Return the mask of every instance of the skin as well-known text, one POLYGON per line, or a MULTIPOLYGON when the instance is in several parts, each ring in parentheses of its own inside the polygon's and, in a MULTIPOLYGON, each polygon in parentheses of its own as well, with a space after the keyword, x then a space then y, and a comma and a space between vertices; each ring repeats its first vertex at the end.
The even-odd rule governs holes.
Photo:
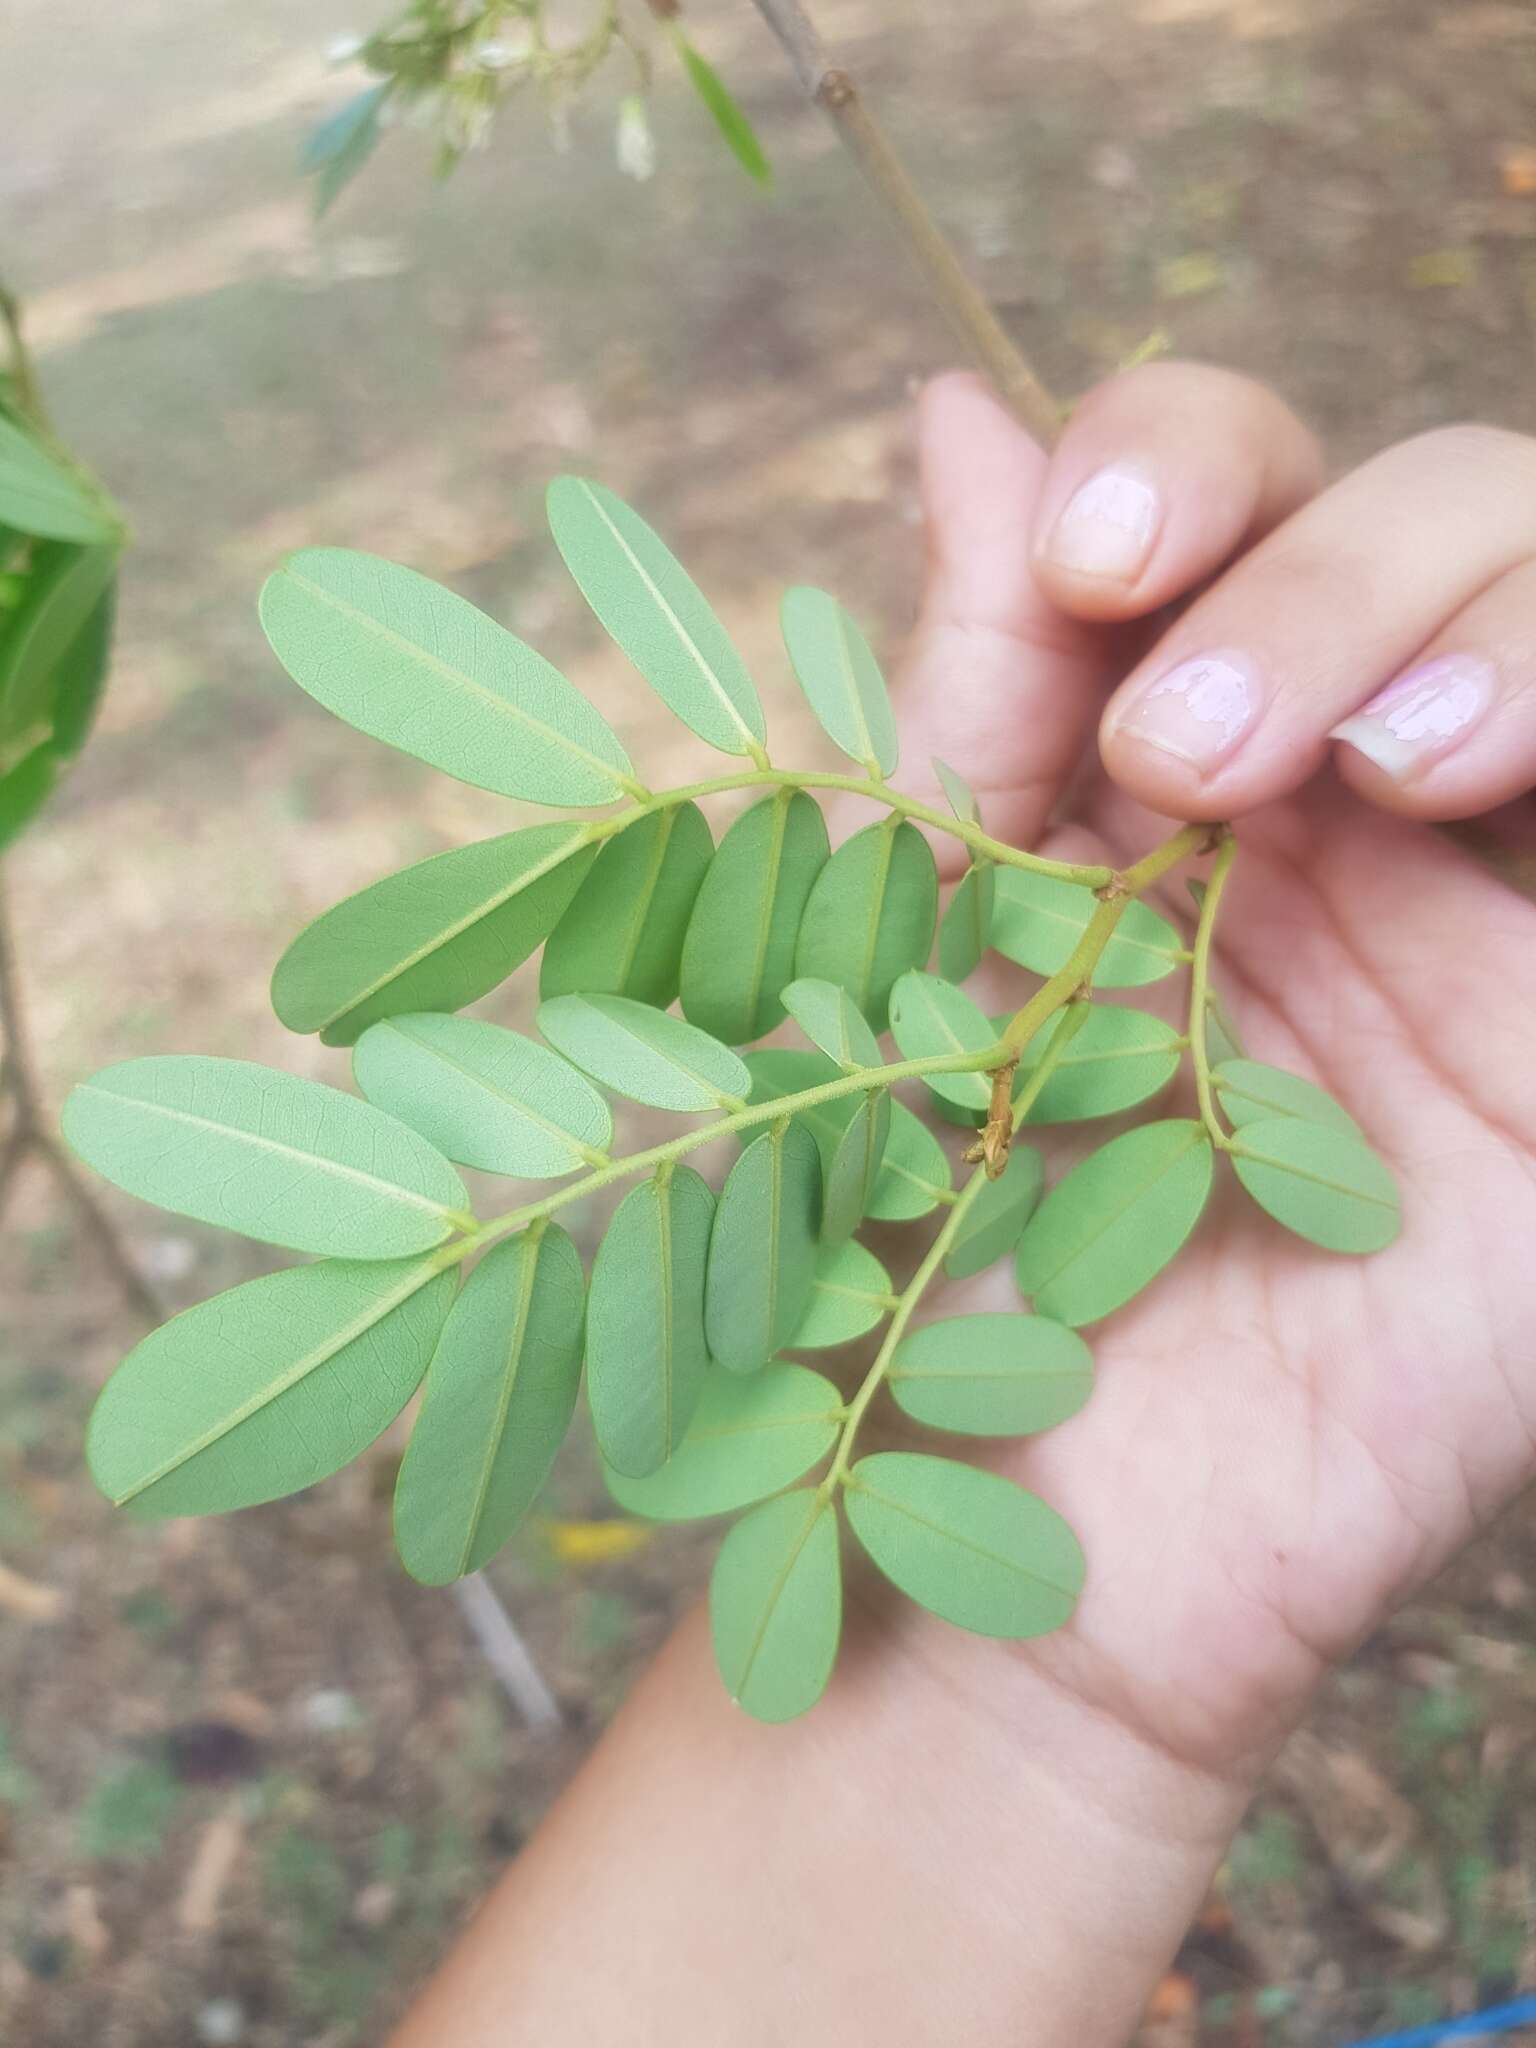
MULTIPOLYGON (((399 2034, 394 2048, 898 2044, 1010 2048, 1123 2042, 1189 1920, 1273 1750, 1301 1716, 1320 1675, 1487 1523, 1536 1469, 1536 1159, 1536 909, 1425 821, 1478 818, 1518 853, 1530 840, 1525 793, 1535 780, 1536 445, 1485 429, 1452 430, 1395 448, 1326 491, 1312 440, 1272 395, 1218 371, 1163 364, 1116 379, 1085 400, 1049 461, 969 377, 939 379, 921 405, 929 580, 902 696, 906 761, 939 752, 979 788, 990 830, 1075 857, 1126 859, 1156 841, 1167 817, 1236 819, 1242 848, 1219 931, 1216 974, 1253 1052, 1316 1079, 1346 1102, 1399 1175, 1406 1219, 1400 1242, 1368 1261, 1330 1257, 1284 1234, 1227 1186, 1171 1274, 1093 1332, 1099 1384, 1083 1414, 1053 1433, 984 1453, 1068 1516, 1091 1560, 1087 1590, 1071 1627, 1034 1644, 1002 1645, 951 1631, 854 1573, 847 1647, 826 1701, 801 1723, 764 1729, 731 1708, 714 1674, 701 1617, 686 1622, 399 2034), (1405 665, 1450 650, 1492 663, 1494 698, 1461 744, 1397 777, 1328 734, 1405 665), (1241 744, 1208 775, 1143 740, 1125 714, 1169 663, 1214 646, 1237 651, 1261 685, 1262 713, 1241 744), (1060 558, 1057 519, 1080 485, 1107 466, 1129 473, 1157 498, 1147 559, 1125 574, 1084 573, 1081 537, 1060 558), (1199 592, 1170 625, 1161 608, 1199 592)), ((945 1312, 1011 1305, 1006 1271, 945 1295, 945 1312)))

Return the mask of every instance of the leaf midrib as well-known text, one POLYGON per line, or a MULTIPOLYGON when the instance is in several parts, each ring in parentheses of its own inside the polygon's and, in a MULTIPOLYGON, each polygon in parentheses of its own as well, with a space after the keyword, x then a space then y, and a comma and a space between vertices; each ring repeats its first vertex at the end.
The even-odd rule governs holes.
MULTIPOLYGON (((1192 1126, 1190 1135, 1179 1150, 1165 1158, 1157 1168, 1138 1182, 1125 1199, 1112 1209, 1095 1230, 1071 1244, 1057 1265, 1042 1277, 1036 1279, 1028 1291, 1036 1298, 1065 1271, 1105 1237, 1145 1195, 1187 1158, 1192 1151, 1205 1142, 1204 1132, 1197 1126, 1192 1126)), ((1038 1218, 1046 1213, 1043 1208, 1035 1213, 1038 1218)))
POLYGON ((994 1552, 985 1546, 918 1512, 905 1503, 886 1494, 858 1477, 856 1468, 846 1481, 849 1491, 860 1493, 949 1542, 1040 1586, 1069 1598, 1073 1596, 1074 1589, 1063 1585, 1005 1555, 994 1552))
POLYGON ((518 1304, 507 1346, 504 1368, 492 1425, 487 1434, 484 1455, 466 1523, 455 1576, 460 1578, 471 1569, 471 1560, 484 1518, 494 1473, 500 1457, 508 1417, 520 1370, 543 1243, 543 1238, 523 1240, 518 1304))

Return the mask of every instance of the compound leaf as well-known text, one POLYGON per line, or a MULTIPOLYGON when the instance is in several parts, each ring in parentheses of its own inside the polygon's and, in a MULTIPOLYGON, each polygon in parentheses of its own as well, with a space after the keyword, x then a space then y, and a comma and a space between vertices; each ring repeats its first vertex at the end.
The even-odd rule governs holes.
POLYGON ((895 771, 899 757, 897 729, 887 690, 875 657, 858 625, 834 597, 806 585, 787 590, 781 605, 781 629, 792 666, 815 715, 830 738, 848 756, 871 773, 887 777, 895 771))
POLYGON ((612 1496, 624 1509, 655 1521, 698 1519, 734 1511, 793 1484, 831 1448, 845 1412, 836 1387, 821 1374, 798 1364, 776 1363, 747 1378, 716 1371, 708 1374, 691 1424, 669 1462, 642 1479, 627 1478, 610 1468, 604 1473, 612 1496))
POLYGON ((636 789, 629 758, 602 716, 550 663, 463 598, 411 570, 370 555, 341 549, 301 549, 267 580, 258 609, 267 640, 292 678, 327 709, 369 735, 476 787, 559 807, 606 804, 636 789))
POLYGON ((688 77, 696 93, 711 115, 728 147, 747 174, 765 188, 772 184, 772 173, 758 137, 744 113, 715 71, 680 31, 675 31, 677 45, 688 77))
POLYGON ((938 939, 940 973, 952 983, 963 983, 974 971, 990 944, 996 889, 996 871, 992 862, 978 862, 969 868, 959 882, 940 923, 938 939))
POLYGON ((849 1524, 877 1566, 909 1597, 946 1620, 984 1635, 1017 1639, 1048 1633, 1071 1618, 1086 1570, 1081 1549, 1068 1525, 1040 1499, 997 1474, 942 1458, 913 1453, 887 1452, 860 1459, 849 1475, 845 1497, 849 1524))
POLYGON ((1289 1115, 1241 1125, 1232 1143, 1231 1158, 1239 1179, 1256 1202, 1285 1227, 1324 1249, 1357 1254, 1379 1251, 1392 1242, 1400 1230, 1401 1216, 1396 1184, 1388 1168, 1356 1132, 1289 1115))
POLYGON ((853 1238, 839 1245, 824 1245, 819 1255, 809 1304, 788 1348, 797 1350, 827 1348, 847 1343, 869 1332, 895 1305, 889 1273, 873 1253, 853 1238))
POLYGON ((1079 1163, 1053 1188, 1027 1224, 1018 1248, 1018 1284, 1040 1313, 1075 1327, 1108 1315, 1148 1284, 1178 1252, 1198 1221, 1210 1190, 1213 1151, 1202 1125, 1192 1120, 1165 1120, 1122 1133, 1079 1163))
MULTIPOLYGON (((1089 888, 1048 875, 1007 866, 998 873, 990 943, 1006 957, 1047 978, 1065 965, 1098 905, 1089 888)), ((1173 925, 1134 899, 1128 903, 1093 972, 1097 987, 1138 987, 1161 979, 1175 970, 1188 956, 1173 925)))
POLYGON ((540 994, 545 1000, 570 993, 620 995, 664 1010, 677 997, 682 948, 689 918, 714 849, 709 827, 697 805, 687 802, 642 817, 602 846, 594 865, 546 943, 540 969, 540 994))
POLYGON ((603 485, 566 475, 551 483, 546 501, 550 528, 565 564, 602 625, 669 708, 700 737, 727 754, 750 755, 760 751, 766 733, 762 709, 746 667, 704 597, 662 541, 639 515, 603 485))
POLYGON ((483 1567, 510 1537, 542 1487, 570 1423, 579 1387, 585 1288, 581 1261, 567 1233, 553 1225, 499 1244, 481 1260, 454 1304, 428 1369, 423 1403, 400 1468, 392 1507, 396 1547, 408 1573, 422 1583, 440 1585, 483 1567))
POLYGON ((806 978, 791 983, 782 991, 783 1006, 814 1044, 843 1070, 870 1068, 881 1065, 881 1054, 875 1035, 844 989, 831 981, 806 978))
POLYGON ((1046 1430, 1076 1413, 1087 1400, 1092 1384, 1092 1355, 1076 1332, 1046 1318, 1014 1312, 970 1315, 931 1323, 906 1335, 897 1346, 887 1377, 896 1403, 913 1418, 935 1428, 976 1435, 1014 1435, 1046 1430))
POLYGON ((681 966, 681 1007, 690 1021, 728 1044, 748 1043, 770 1031, 784 1016, 780 993, 795 976, 796 941, 813 885, 827 862, 828 836, 820 807, 802 791, 781 791, 750 806, 725 833, 700 890, 685 938, 681 966))
MULTIPOLYGON (((1088 1008, 1078 1031, 1046 1081, 1024 1121, 1031 1125, 1068 1122, 1112 1115, 1139 1104, 1162 1090, 1175 1077, 1184 1043, 1177 1029, 1150 1013, 1109 1003, 1096 1003, 1088 1008)), ((1050 1032, 1041 1032, 1024 1049, 1015 1088, 1016 1096, 1027 1086, 1035 1065, 1050 1042, 1050 1032)), ((1009 1019, 995 1020, 1000 1033, 1009 1019)))
POLYGON ((781 1724, 809 1710, 824 1692, 837 1656, 842 1620, 841 1574, 835 1503, 816 1490, 801 1489, 758 1506, 730 1530, 717 1557, 710 1584, 710 1615, 717 1666, 733 1701, 761 1721, 781 1724))
POLYGON ((103 1070, 73 1090, 63 1112, 63 1132, 76 1152, 114 1184, 163 1208, 294 1250, 357 1259, 391 1259, 429 1249, 469 1222, 469 1196, 456 1172, 427 1139, 382 1109, 319 1083, 242 1061, 202 1056, 162 1056, 131 1060, 103 1070))
POLYGON ((837 1245, 850 1238, 867 1212, 877 1185, 891 1123, 891 1098, 886 1090, 876 1090, 858 1098, 854 1114, 845 1127, 831 1158, 823 1167, 824 1192, 820 1238, 824 1244, 837 1245))
POLYGON ((422 1379, 453 1299, 458 1276, 431 1256, 398 1262, 325 1261, 260 1277, 179 1314, 140 1343, 107 1383, 90 1418, 86 1449, 92 1478, 107 1498, 147 1516, 181 1516, 226 1511, 284 1497, 326 1478, 362 1452, 399 1414, 422 1379))
MULTIPOLYGON (((912 970, 901 977, 892 992, 891 1027, 898 1046, 907 1059, 986 1050, 997 1044, 997 1034, 987 1017, 965 992, 937 976, 912 970)), ((936 1095, 962 1109, 988 1109, 991 1097, 991 1080, 984 1072, 931 1073, 923 1078, 936 1095)))
POLYGON ((810 1132, 792 1120, 786 1127, 764 1132, 747 1146, 730 1171, 720 1194, 710 1245, 705 1298, 705 1321, 710 1353, 732 1372, 756 1372, 790 1341, 809 1301, 816 1265, 822 1202, 822 1177, 817 1145, 810 1132))
POLYGON ((892 989, 900 976, 924 963, 932 947, 937 909, 937 870, 925 836, 907 821, 895 819, 863 828, 835 851, 817 876, 804 910, 795 953, 795 976, 823 979, 845 988, 876 1034, 886 1028, 892 989))
POLYGON ((30 433, 9 417, 0 414, 0 525, 42 540, 54 540, 86 545, 116 545, 123 538, 118 523, 83 481, 49 454, 30 433))
POLYGON ((589 869, 597 852, 580 824, 549 824, 530 827, 432 856, 347 898, 308 925, 281 955, 270 991, 279 1020, 295 1032, 318 1032, 327 1044, 352 1044, 372 1022, 398 1013, 458 1010, 492 990, 550 934, 589 869))
POLYGON ((675 1167, 669 1177, 654 1179, 632 1190, 617 1207, 593 1263, 587 1338, 588 1395, 598 1444, 608 1465, 619 1474, 640 1478, 661 1467, 675 1451, 697 1408, 708 1362, 703 1319, 705 1273, 716 1200, 706 1182, 689 1167, 675 1167))
POLYGON ((353 1072, 360 1090, 369 1100, 412 1125, 451 1159, 488 1172, 531 1179, 558 1177, 602 1162, 614 1128, 606 1100, 567 1061, 525 1036, 479 1019, 425 1012, 382 1020, 365 1031, 353 1051, 353 1072))
POLYGON ((706 1111, 739 1105, 750 1093, 751 1077, 743 1062, 727 1047, 685 1020, 624 997, 568 995, 541 1004, 537 1020, 542 1034, 570 1060, 617 1093, 651 1106, 682 1112, 706 1111))
POLYGON ((1044 1181, 1044 1160, 1034 1147, 1014 1143, 1001 1177, 985 1180, 969 1204, 944 1257, 945 1272, 956 1280, 977 1274, 1014 1250, 1029 1218, 1039 1201, 1044 1181))
POLYGON ((1278 1068, 1243 1058, 1228 1058, 1213 1067, 1212 1080, 1222 1110, 1235 1129, 1270 1119, 1289 1117, 1324 1126, 1364 1139, 1358 1123, 1338 1102, 1314 1084, 1278 1068))

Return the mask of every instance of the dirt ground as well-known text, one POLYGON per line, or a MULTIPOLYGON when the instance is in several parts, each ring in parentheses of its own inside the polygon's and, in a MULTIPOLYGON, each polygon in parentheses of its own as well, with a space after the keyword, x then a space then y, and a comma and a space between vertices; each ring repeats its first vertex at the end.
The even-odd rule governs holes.
MULTIPOLYGON (((647 508, 771 678, 777 589, 807 575, 837 590, 894 650, 909 619, 915 547, 908 381, 948 360, 947 341, 828 136, 803 111, 749 8, 708 0, 695 31, 751 107, 779 173, 767 202, 734 171, 674 82, 659 93, 660 173, 644 188, 615 175, 605 89, 561 156, 529 110, 445 187, 430 182, 422 138, 397 134, 317 236, 293 171, 299 140, 337 90, 316 41, 371 19, 323 18, 297 0, 6 1, 0 16, 0 265, 28 295, 49 397, 134 519, 116 674, 100 732, 60 801, 7 865, 49 1088, 140 1050, 234 1053, 336 1078, 336 1056, 280 1032, 265 999, 270 963, 309 914, 404 861, 520 820, 502 802, 423 771, 332 721, 285 680, 259 639, 252 597, 281 551, 314 540, 376 549, 453 581, 573 669, 656 782, 693 755, 599 645, 540 528, 542 486, 557 469, 589 469, 647 508)), ((521 1731, 450 1598, 411 1585, 390 1560, 386 1511, 397 1441, 313 1495, 226 1521, 140 1530, 116 1523, 83 1478, 80 1433, 94 1391, 136 1332, 45 1185, 30 1182, 5 1232, 0 1372, 0 2038, 21 2048, 336 2047, 373 2040, 542 1812, 706 1569, 707 1543, 613 1521, 591 1462, 568 1452, 541 1515, 492 1571, 569 1718, 554 1741, 521 1731)), ((1059 388, 1080 389, 1148 338, 1276 380, 1350 460, 1412 430, 1471 414, 1536 430, 1536 12, 1518 0, 974 0, 963 9, 831 0, 824 11, 981 278, 1059 388)), ((1147 2033, 1161 2043, 1332 2044, 1536 1986, 1536 1518, 1523 1510, 1338 1675, 1257 1805, 1147 2033)), ((248 1246, 113 1202, 149 1275, 179 1305, 262 1268, 248 1246)), ((786 690, 769 708, 779 733, 800 717, 786 690)))

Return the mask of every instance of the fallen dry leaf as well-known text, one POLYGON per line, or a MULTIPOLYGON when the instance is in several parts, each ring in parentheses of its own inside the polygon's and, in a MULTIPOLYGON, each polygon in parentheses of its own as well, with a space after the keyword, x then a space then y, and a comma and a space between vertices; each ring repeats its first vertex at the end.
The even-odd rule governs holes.
POLYGON ((0 1608, 19 1619, 41 1623, 50 1623, 60 1619, 67 1605, 66 1596, 57 1589, 29 1580, 5 1565, 0 1564, 0 1608))
POLYGON ((237 1798, 224 1807, 205 1827, 195 1847, 176 1910, 177 1925, 184 1933, 210 1934, 217 1925, 221 1901, 245 1843, 246 1825, 243 1802, 237 1798))

